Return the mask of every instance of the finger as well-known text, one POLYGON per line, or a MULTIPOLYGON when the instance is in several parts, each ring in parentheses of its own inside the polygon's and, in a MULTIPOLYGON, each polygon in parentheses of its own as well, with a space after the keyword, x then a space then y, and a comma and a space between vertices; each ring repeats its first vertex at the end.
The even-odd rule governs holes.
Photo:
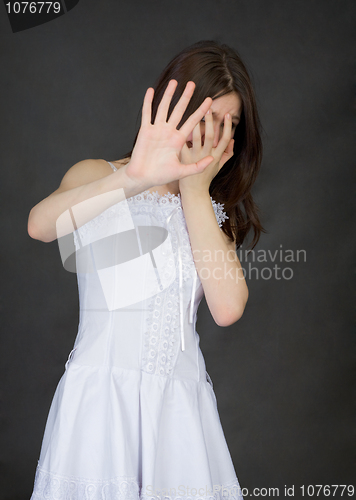
POLYGON ((234 153, 233 149, 234 141, 232 138, 231 141, 228 146, 228 147, 224 153, 223 154, 219 162, 219 167, 218 171, 220 172, 220 171, 226 163, 229 160, 233 157, 234 153))
POLYGON ((213 100, 209 97, 207 97, 195 112, 191 115, 189 117, 179 130, 184 134, 184 136, 187 138, 194 128, 197 123, 199 123, 210 107, 213 100))
POLYGON ((180 122, 184 113, 193 94, 195 89, 195 83, 191 81, 188 81, 184 90, 181 96, 173 110, 171 115, 168 121, 171 124, 176 128, 180 122))
POLYGON ((234 151, 234 141, 235 143, 234 139, 231 139, 225 151, 227 155, 232 155, 234 151))
POLYGON ((235 140, 232 138, 229 143, 227 149, 227 153, 229 154, 234 153, 234 146, 235 140))
POLYGON ((152 88, 148 88, 145 95, 143 103, 142 112, 141 122, 141 126, 151 124, 152 103, 154 94, 154 89, 152 88))
POLYGON ((231 116, 229 113, 225 115, 224 124, 223 134, 215 150, 218 157, 221 157, 223 153, 226 149, 231 139, 232 121, 231 116))
POLYGON ((185 143, 181 150, 181 153, 186 154, 190 152, 190 150, 187 144, 188 143, 185 143))
POLYGON ((182 167, 179 178, 183 178, 189 175, 192 175, 200 173, 215 159, 210 155, 206 157, 205 157, 197 162, 197 163, 188 164, 186 165, 182 165, 182 167))
POLYGON ((158 107, 155 122, 156 123, 160 122, 160 123, 164 122, 164 124, 167 120, 168 111, 172 97, 173 97, 175 91, 178 84, 177 80, 172 79, 174 80, 170 80, 164 93, 160 103, 158 107))
POLYGON ((200 121, 194 128, 192 137, 193 141, 193 152, 199 152, 201 149, 201 130, 200 121))
POLYGON ((231 159, 234 154, 234 139, 231 139, 226 149, 222 155, 221 159, 219 163, 219 170, 221 169, 226 162, 230 159, 231 159))
POLYGON ((210 109, 206 112, 205 119, 205 125, 204 146, 204 151, 207 155, 210 152, 213 145, 214 137, 214 130, 212 113, 210 109))
POLYGON ((180 152, 178 156, 179 157, 179 161, 182 162, 182 157, 189 158, 190 158, 190 149, 186 143, 185 143, 180 152))

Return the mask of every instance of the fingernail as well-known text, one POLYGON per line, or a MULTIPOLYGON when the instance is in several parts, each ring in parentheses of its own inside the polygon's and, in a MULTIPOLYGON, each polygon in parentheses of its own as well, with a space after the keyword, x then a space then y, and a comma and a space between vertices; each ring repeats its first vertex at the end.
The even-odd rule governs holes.
POLYGON ((228 112, 226 115, 227 120, 228 119, 232 118, 231 117, 231 116, 228 112))

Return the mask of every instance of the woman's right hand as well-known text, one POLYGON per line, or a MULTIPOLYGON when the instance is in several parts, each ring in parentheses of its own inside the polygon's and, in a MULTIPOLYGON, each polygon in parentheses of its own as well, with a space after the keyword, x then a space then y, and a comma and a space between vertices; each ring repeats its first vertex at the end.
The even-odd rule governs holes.
POLYGON ((177 85, 177 80, 170 80, 158 108, 154 123, 151 123, 152 102, 154 94, 154 89, 150 88, 146 91, 142 111, 141 127, 129 162, 124 167, 126 175, 132 180, 140 183, 144 180, 146 184, 153 186, 163 185, 190 175, 201 173, 213 160, 213 156, 208 156, 193 164, 182 164, 179 158, 180 153, 194 127, 198 124, 212 104, 212 99, 208 96, 197 110, 187 119, 180 129, 176 129, 195 90, 195 83, 191 81, 188 82, 184 91, 167 121, 169 106, 177 85))

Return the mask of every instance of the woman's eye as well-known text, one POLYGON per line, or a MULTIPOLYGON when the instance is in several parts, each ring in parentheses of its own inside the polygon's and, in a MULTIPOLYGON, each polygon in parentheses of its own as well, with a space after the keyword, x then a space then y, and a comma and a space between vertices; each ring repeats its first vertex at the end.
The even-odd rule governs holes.
MULTIPOLYGON (((232 125, 232 129, 235 129, 237 125, 233 123, 232 125)), ((224 124, 221 124, 221 128, 224 128, 224 124)))
MULTIPOLYGON (((232 129, 235 129, 237 126, 237 124, 235 123, 232 124, 232 129)), ((205 123, 205 118, 204 116, 201 120, 201 122, 205 123)), ((224 127, 224 123, 221 123, 220 127, 223 129, 224 127)))

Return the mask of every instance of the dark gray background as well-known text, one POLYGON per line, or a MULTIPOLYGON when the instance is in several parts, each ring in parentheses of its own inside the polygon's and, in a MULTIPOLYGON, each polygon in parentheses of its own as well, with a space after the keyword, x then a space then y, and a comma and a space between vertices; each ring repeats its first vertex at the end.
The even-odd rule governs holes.
POLYGON ((131 147, 145 90, 152 84, 167 62, 181 49, 201 39, 218 39, 238 49, 254 80, 263 128, 264 160, 254 192, 268 234, 262 236, 256 250, 306 249, 306 262, 285 263, 280 260, 257 263, 256 267, 292 267, 293 279, 248 279, 250 297, 242 319, 226 329, 216 326, 203 299, 199 310, 197 327, 206 364, 214 384, 221 421, 241 487, 281 487, 295 485, 295 498, 301 498, 300 485, 350 484, 355 470, 353 423, 355 416, 353 382, 355 345, 351 308, 354 301, 352 207, 355 149, 352 142, 355 122, 354 79, 355 47, 355 4, 351 1, 180 0, 176 1, 81 1, 72 11, 52 22, 12 35, 4 8, 0 14, 1 164, 1 260, 2 264, 1 325, 1 500, 23 500, 30 497, 46 419, 54 392, 77 333, 78 305, 76 277, 62 268, 57 241, 47 244, 31 239, 26 232, 29 209, 57 188, 65 172, 75 163, 86 158, 118 159, 131 147))

